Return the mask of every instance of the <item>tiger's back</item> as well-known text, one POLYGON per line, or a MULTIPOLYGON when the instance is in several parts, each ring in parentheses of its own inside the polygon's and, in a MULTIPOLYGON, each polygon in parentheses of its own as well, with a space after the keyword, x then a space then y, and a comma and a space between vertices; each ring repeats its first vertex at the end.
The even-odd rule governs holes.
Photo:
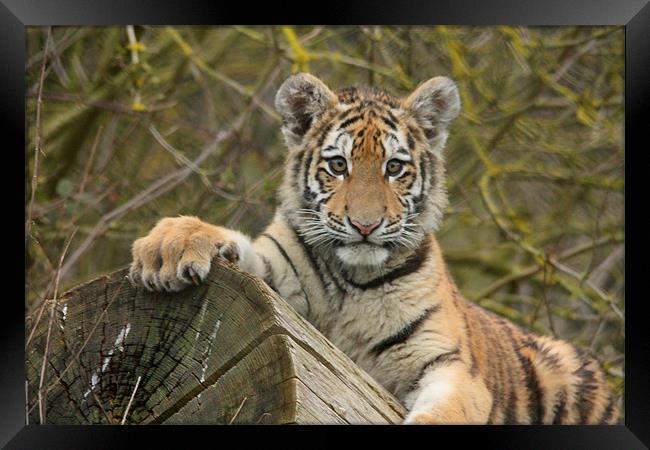
POLYGON ((476 367, 494 397, 488 423, 579 424, 617 423, 619 419, 619 409, 616 396, 610 390, 606 379, 597 361, 586 351, 561 340, 530 334, 500 317, 464 299, 458 299, 459 309, 464 312, 467 323, 467 336, 476 358, 476 367))

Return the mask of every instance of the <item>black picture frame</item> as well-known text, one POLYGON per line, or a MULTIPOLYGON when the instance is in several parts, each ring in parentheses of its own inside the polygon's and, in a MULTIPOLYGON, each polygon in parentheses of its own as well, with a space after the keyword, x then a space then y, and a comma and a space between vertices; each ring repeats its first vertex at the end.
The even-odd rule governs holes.
MULTIPOLYGON (((618 426, 524 426, 370 427, 328 428, 321 442, 339 443, 344 434, 354 431, 382 438, 387 433, 404 435, 407 446, 413 433, 435 446, 443 436, 455 446, 472 442, 499 448, 616 448, 635 449, 650 446, 650 339, 643 273, 647 267, 648 236, 643 208, 646 203, 643 173, 647 166, 650 89, 650 4, 645 0, 496 0, 479 2, 470 0, 406 0, 381 3, 370 1, 285 2, 279 3, 158 0, 0 0, 0 113, 4 126, 2 156, 19 155, 25 144, 25 26, 58 25, 94 25, 159 24, 182 25, 269 24, 392 24, 415 25, 438 24, 473 25, 625 25, 625 197, 626 207, 625 234, 632 244, 626 248, 626 305, 625 424, 618 426)), ((161 426, 140 427, 88 426, 82 427, 25 425, 24 342, 24 306, 17 295, 5 295, 0 340, 0 444, 12 448, 109 448, 146 445, 151 448, 156 440, 166 447, 179 444, 194 445, 199 435, 224 444, 224 433, 236 433, 239 439, 250 439, 251 427, 183 427, 161 426)), ((3 202, 26 212, 15 187, 24 182, 9 164, 3 170, 3 202)), ((257 427, 254 434, 299 433, 322 431, 324 427, 257 427)), ((17 286, 19 277, 10 276, 19 266, 12 262, 4 271, 9 286, 17 286)), ((23 217, 17 212, 6 216, 16 218, 16 236, 23 217)), ((19 242, 8 229, 5 240, 19 242)))

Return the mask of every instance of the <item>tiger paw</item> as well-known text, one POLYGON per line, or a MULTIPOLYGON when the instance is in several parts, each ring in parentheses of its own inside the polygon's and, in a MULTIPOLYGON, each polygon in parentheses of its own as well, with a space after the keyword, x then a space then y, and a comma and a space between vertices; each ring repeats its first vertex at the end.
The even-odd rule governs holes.
POLYGON ((165 218, 158 222, 148 235, 135 241, 132 247, 133 260, 130 269, 129 277, 134 284, 143 286, 151 291, 161 291, 176 292, 192 284, 196 285, 204 281, 210 271, 212 259, 217 255, 234 264, 240 261, 242 254, 241 245, 236 242, 241 240, 241 235, 234 231, 208 224, 195 217, 165 218))
POLYGON ((403 424, 408 425, 433 425, 439 423, 432 414, 425 412, 421 412, 413 414, 414 415, 409 414, 404 421, 403 424))

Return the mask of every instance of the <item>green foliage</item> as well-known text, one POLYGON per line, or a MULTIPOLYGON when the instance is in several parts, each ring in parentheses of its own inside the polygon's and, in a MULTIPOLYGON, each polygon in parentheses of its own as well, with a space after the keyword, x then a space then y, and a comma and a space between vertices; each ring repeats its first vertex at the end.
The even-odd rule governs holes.
POLYGON ((591 349, 604 365, 618 393, 623 393, 624 305, 624 194, 623 108, 624 44, 622 27, 145 27, 53 28, 48 53, 44 54, 47 29, 29 28, 26 72, 28 140, 26 150, 28 169, 26 205, 32 217, 27 240, 27 306, 30 311, 53 293, 58 265, 68 239, 73 236, 61 267, 59 291, 129 263, 131 242, 152 227, 162 216, 190 214, 256 235, 272 218, 285 150, 279 131, 280 118, 272 107, 275 90, 291 72, 310 71, 333 87, 362 83, 380 86, 398 95, 405 95, 422 81, 436 75, 448 75, 458 82, 463 106, 460 118, 452 125, 446 152, 450 206, 439 237, 451 270, 463 293, 469 298, 535 332, 555 335, 591 349), (30 182, 35 169, 37 137, 42 136, 33 204, 30 182), (39 122, 36 113, 41 67, 45 67, 39 122))

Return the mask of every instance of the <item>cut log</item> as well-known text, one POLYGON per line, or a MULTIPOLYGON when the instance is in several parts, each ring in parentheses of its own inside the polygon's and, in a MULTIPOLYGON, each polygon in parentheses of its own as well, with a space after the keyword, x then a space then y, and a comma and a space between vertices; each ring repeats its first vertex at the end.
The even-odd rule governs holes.
POLYGON ((332 344, 262 281, 216 260, 206 283, 174 294, 149 292, 131 285, 125 268, 67 292, 56 301, 40 398, 38 394, 50 320, 47 307, 26 352, 29 423, 76 424, 126 423, 135 424, 390 424, 403 421, 404 409, 397 400, 332 344))

